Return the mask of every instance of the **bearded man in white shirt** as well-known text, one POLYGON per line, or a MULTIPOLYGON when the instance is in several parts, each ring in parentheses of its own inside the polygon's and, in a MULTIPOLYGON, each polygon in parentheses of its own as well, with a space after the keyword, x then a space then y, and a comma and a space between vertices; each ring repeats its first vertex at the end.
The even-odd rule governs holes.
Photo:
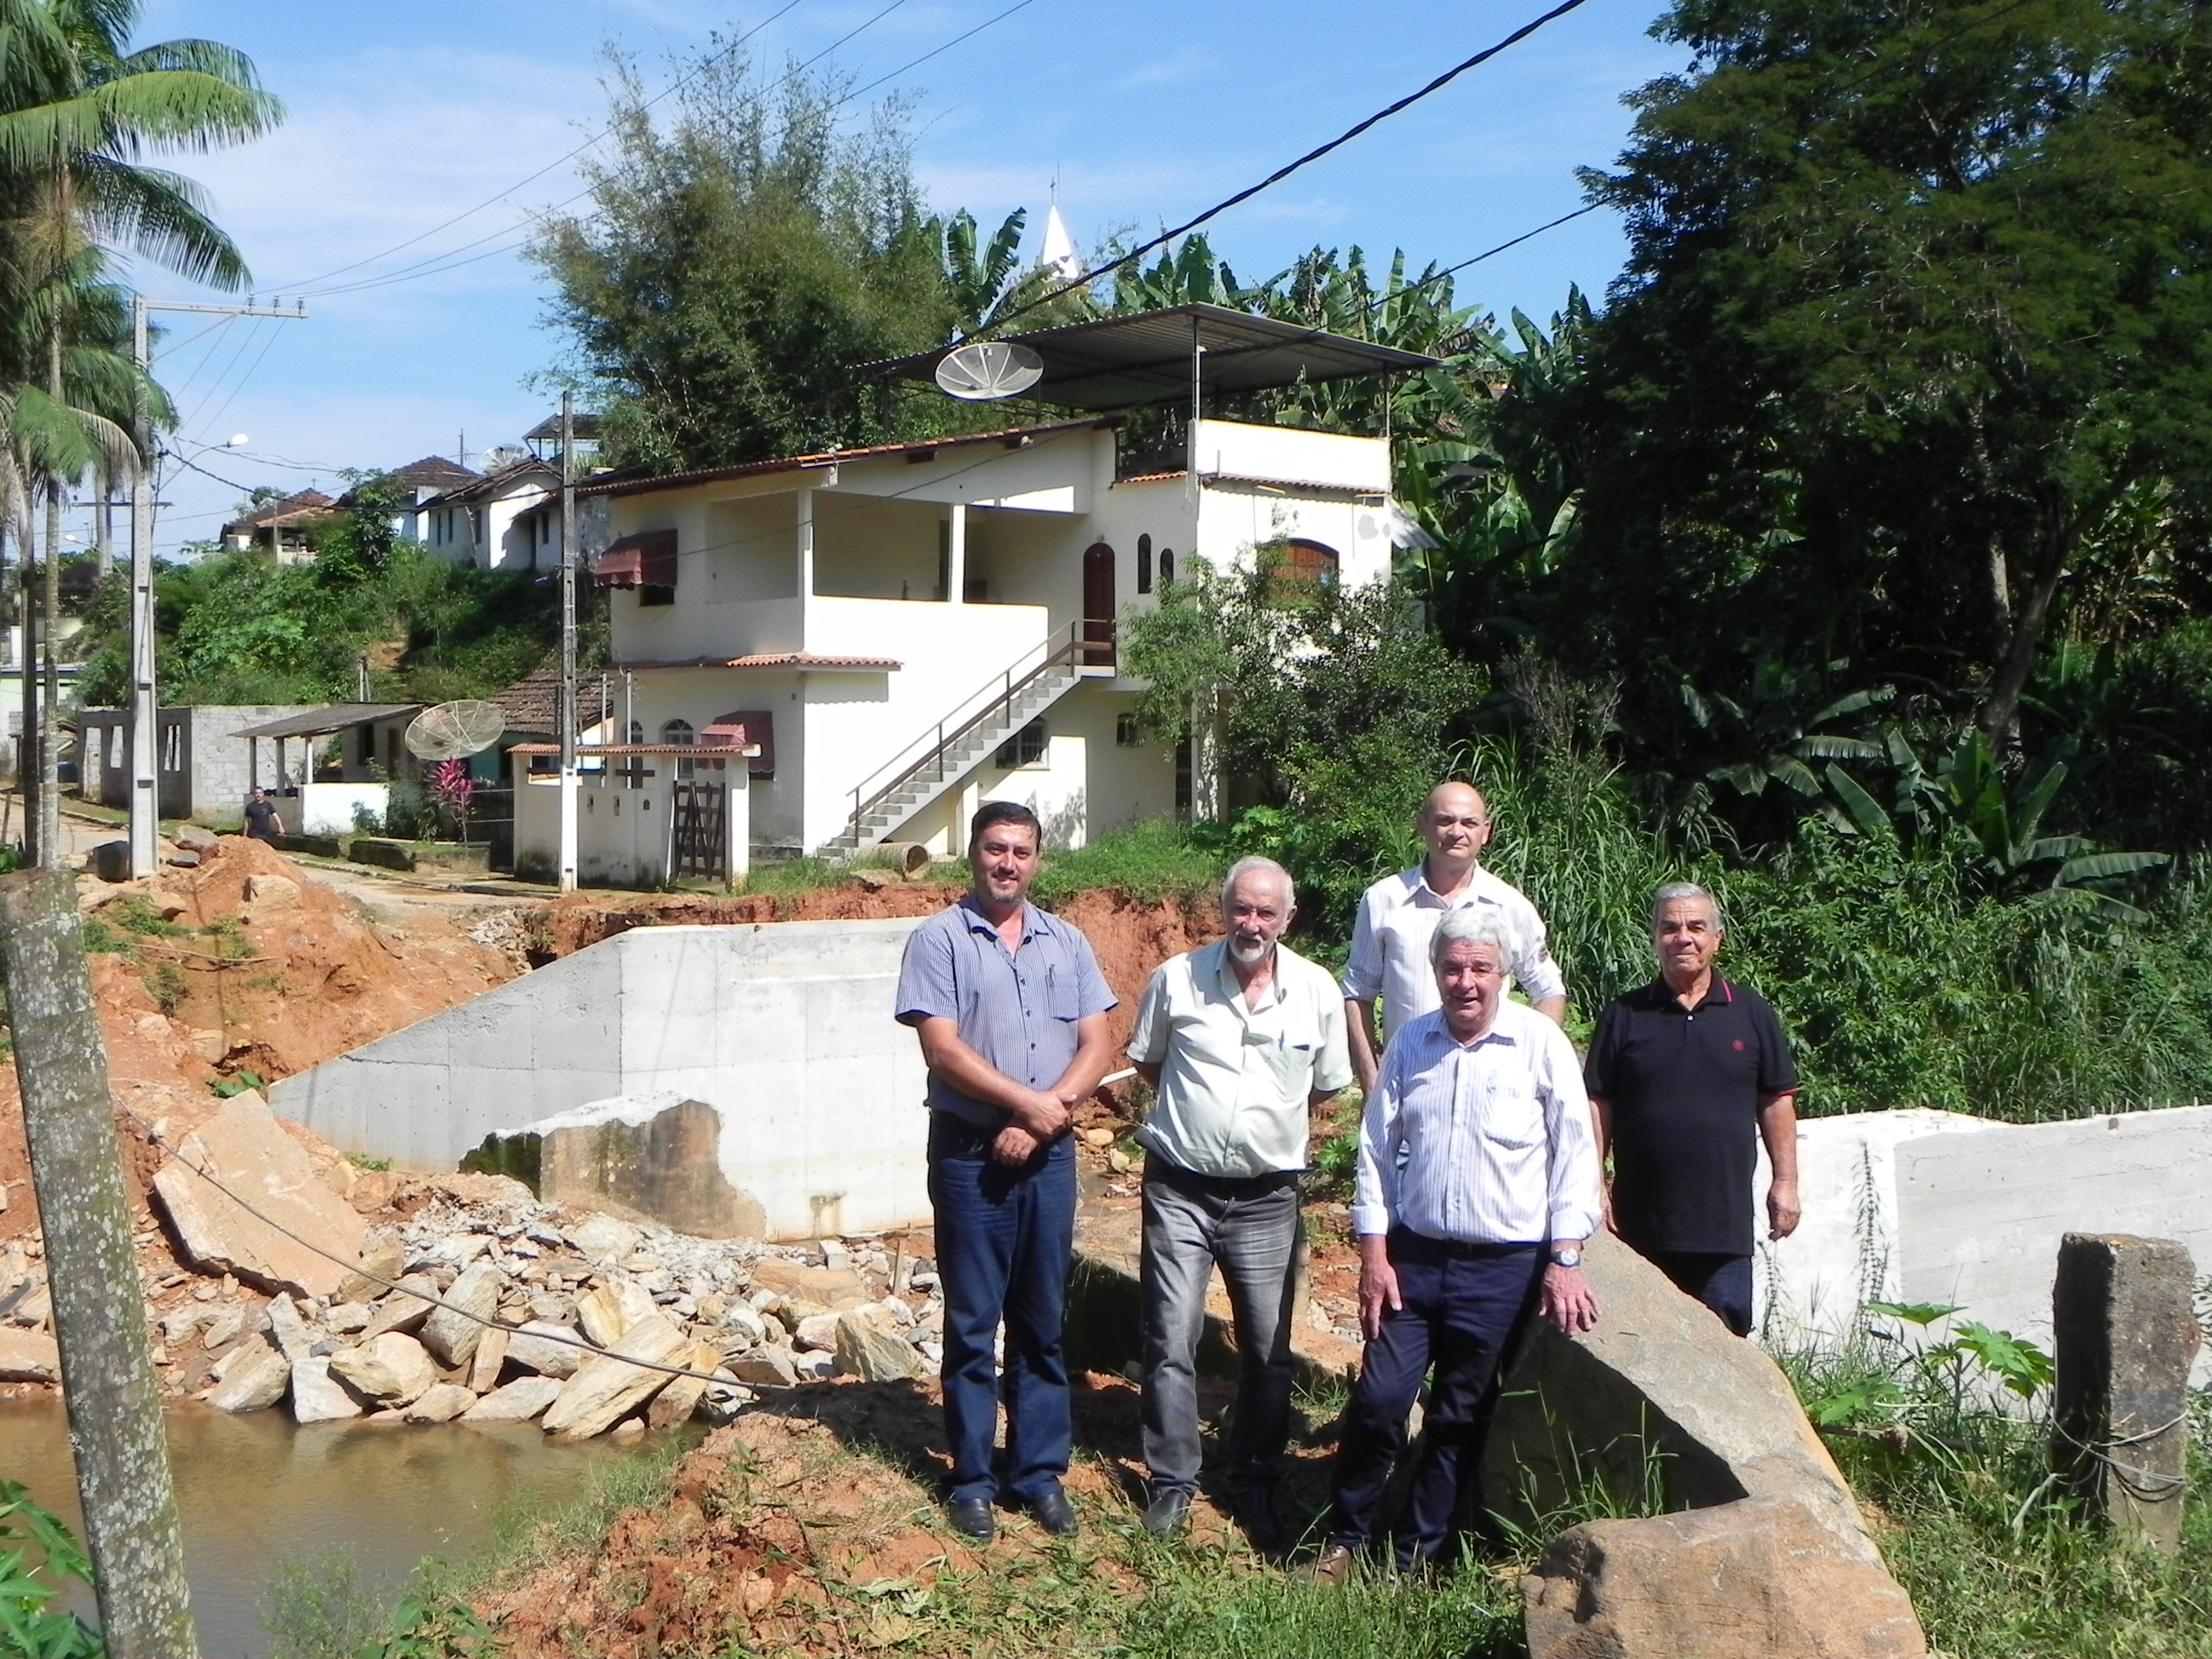
POLYGON ((1427 1453, 1413 1481, 1397 1553, 1401 1566, 1436 1557, 1449 1540, 1466 1479, 1474 1468, 1500 1363, 1529 1316, 1547 1318, 1569 1334, 1593 1328, 1600 1310, 1580 1267, 1580 1247, 1600 1222, 1601 1186, 1595 1141, 1577 1059, 1564 1032, 1549 1019, 1504 997, 1512 943, 1504 918, 1491 907, 1452 909, 1438 921, 1429 947, 1442 1006, 1393 1031, 1364 1115, 1352 1220, 1361 1255, 1361 1322, 1367 1341, 1359 1379, 1344 1416, 1326 1544, 1312 1571, 1323 1580, 1341 1579, 1356 1553, 1374 1542, 1392 1466, 1405 1442, 1408 1412, 1432 1364, 1436 1373, 1424 1419, 1427 1453))
POLYGON ((1340 996, 1330 975, 1279 943, 1297 912, 1291 877, 1274 861, 1250 857, 1232 866, 1221 890, 1224 939, 1170 959, 1154 973, 1140 1004, 1127 1054, 1157 1097, 1139 1137, 1146 1146, 1140 1296, 1144 1450, 1152 1482, 1144 1526, 1163 1538, 1182 1529, 1202 1463, 1194 1364, 1212 1271, 1219 1266, 1232 1305, 1240 1376, 1226 1449, 1231 1510, 1256 1547, 1273 1551, 1283 1541, 1273 1504, 1277 1473, 1291 1425, 1293 1261, 1299 1236, 1299 1177, 1306 1167, 1310 1109, 1351 1082, 1340 996))
POLYGON ((1493 827, 1484 798, 1472 785, 1453 781, 1437 785, 1424 803, 1418 826, 1428 849, 1421 865, 1376 882, 1366 890, 1357 910, 1346 969, 1342 978, 1352 1061, 1363 1091, 1373 1092, 1377 1061, 1371 1037, 1376 1001, 1381 1000, 1385 1041, 1402 1025, 1439 1006, 1427 947, 1440 918, 1457 909, 1477 906, 1497 913, 1504 924, 1507 967, 1530 1004, 1556 1024, 1564 1021, 1566 1006, 1565 978, 1547 950, 1546 925, 1532 903, 1517 890, 1480 865, 1493 827))

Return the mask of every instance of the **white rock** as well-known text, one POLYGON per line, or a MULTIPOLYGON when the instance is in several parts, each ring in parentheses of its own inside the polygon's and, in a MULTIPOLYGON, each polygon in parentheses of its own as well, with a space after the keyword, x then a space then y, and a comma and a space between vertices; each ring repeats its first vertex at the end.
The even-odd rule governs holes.
POLYGON ((525 1324, 508 1336, 506 1359, 544 1376, 562 1380, 571 1376, 586 1355, 572 1345, 580 1334, 572 1327, 534 1320, 525 1324))
POLYGON ((386 1332, 361 1347, 342 1351, 329 1357, 330 1370, 360 1394, 381 1404, 403 1407, 414 1401, 437 1382, 436 1371, 428 1354, 415 1338, 396 1332, 386 1332))
POLYGON ((218 1350, 234 1341, 246 1328, 246 1310, 240 1305, 234 1304, 208 1313, 201 1332, 203 1347, 210 1352, 218 1350))
POLYGON ((794 1357, 788 1349, 775 1346, 762 1346, 726 1361, 724 1365, 738 1382, 763 1386, 787 1388, 796 1385, 800 1378, 794 1357))
POLYGON ((226 1368, 222 1380, 208 1396, 208 1402, 218 1409, 234 1413, 255 1412, 275 1405, 284 1395, 291 1379, 291 1366, 276 1346, 265 1337, 257 1337, 237 1351, 226 1368))
POLYGON ((348 1419, 361 1415, 363 1408, 356 1398, 329 1374, 329 1360, 325 1358, 306 1358, 292 1363, 290 1385, 293 1415, 299 1424, 348 1419))
POLYGON ((434 1384, 404 1409, 403 1421, 416 1424, 448 1423, 462 1415, 477 1405, 477 1396, 460 1383, 441 1382, 434 1384))
POLYGON ((744 1302, 733 1302, 723 1308, 720 1322, 720 1328, 729 1334, 732 1340, 744 1347, 751 1347, 765 1340, 768 1334, 767 1323, 757 1310, 744 1302))
POLYGON ((793 1364, 801 1381, 827 1381, 836 1375, 837 1366, 834 1352, 810 1352, 796 1355, 793 1364))
POLYGON ((527 1422, 538 1417, 550 1407, 561 1391, 562 1381, 555 1376, 539 1375, 518 1378, 483 1396, 459 1419, 470 1424, 527 1422))
POLYGON ((434 1310, 434 1303, 425 1298, 441 1294, 435 1279, 428 1273, 410 1273, 397 1282, 401 1288, 385 1297, 362 1333, 364 1343, 388 1332, 410 1332, 419 1328, 434 1310))
POLYGON ((577 1300, 577 1312, 586 1336, 601 1346, 613 1347, 631 1326, 655 1312, 655 1304, 650 1293, 633 1280, 615 1276, 577 1300))
POLYGON ((495 1314, 506 1280, 498 1267, 489 1261, 477 1261, 461 1273, 442 1298, 448 1305, 433 1310, 420 1329, 422 1345, 447 1366, 465 1365, 471 1359, 486 1328, 479 1321, 495 1314))
POLYGON ((838 1314, 823 1313, 799 1318, 793 1334, 795 1346, 803 1352, 833 1352, 836 1346, 838 1314))
POLYGON ((643 1235, 635 1225, 605 1214, 594 1214, 567 1233, 568 1241, 588 1260, 609 1264, 636 1252, 643 1235))
POLYGON ((653 1312, 626 1330, 616 1350, 623 1358, 599 1355, 580 1364, 544 1418, 545 1431, 579 1439, 601 1433, 647 1401, 671 1380, 666 1372, 625 1364, 623 1358, 642 1359, 661 1364, 675 1364, 689 1356, 693 1343, 686 1335, 662 1316, 653 1312))
POLYGON ((295 1365, 310 1356, 316 1335, 289 1294, 278 1295, 267 1305, 270 1334, 289 1362, 295 1365))

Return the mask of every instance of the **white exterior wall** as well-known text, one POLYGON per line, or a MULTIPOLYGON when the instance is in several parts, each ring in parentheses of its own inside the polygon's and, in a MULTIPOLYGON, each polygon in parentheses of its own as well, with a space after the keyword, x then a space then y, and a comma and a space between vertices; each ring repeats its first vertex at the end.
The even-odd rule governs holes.
POLYGON ((899 957, 915 920, 659 928, 629 931, 272 1086, 271 1108, 343 1149, 416 1169, 451 1169, 488 1135, 614 1096, 671 1091, 718 1107, 724 1127, 719 1161, 728 1181, 764 1206, 771 1235, 783 1238, 875 1231, 927 1219, 925 1077, 914 1034, 891 1018, 899 957))
MULTIPOLYGON (((671 874, 672 793, 676 779, 672 757, 647 757, 641 763, 653 773, 639 788, 626 787, 619 777, 599 767, 579 772, 578 832, 578 878, 585 885, 642 887, 655 886, 671 874)), ((557 872, 559 854, 559 781, 557 775, 529 773, 525 757, 514 758, 514 848, 517 863, 557 872)), ((701 763, 697 781, 732 784, 725 798, 726 827, 735 835, 728 866, 738 878, 744 875, 750 843, 748 777, 741 758, 701 763)))
MULTIPOLYGON (((1964 1317, 2029 1337, 2048 1350, 2051 1338, 2051 1291, 2060 1239, 2066 1231, 2117 1232, 2178 1240, 2191 1251, 2201 1273, 2212 1268, 2212 1107, 2193 1107, 2022 1126, 1921 1109, 1809 1119, 1799 1125, 1800 1186, 1806 1218, 1790 1239, 1759 1244, 1757 1280, 1762 1326, 1776 1346, 1831 1346, 1848 1338, 1868 1297, 1958 1305, 1964 1317)), ((1762 1207, 1768 1171, 1762 1154, 1755 1186, 1762 1207)), ((2198 1379, 2212 1374, 2212 1356, 2199 1356, 2198 1379)))

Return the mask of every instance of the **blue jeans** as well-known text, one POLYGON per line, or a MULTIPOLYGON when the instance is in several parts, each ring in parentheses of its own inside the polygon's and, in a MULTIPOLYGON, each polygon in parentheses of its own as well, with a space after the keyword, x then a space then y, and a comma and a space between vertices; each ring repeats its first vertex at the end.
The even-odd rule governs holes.
POLYGON ((1066 1134, 1025 1166, 1009 1168, 989 1157, 994 1133, 933 1113, 928 1149, 930 1195, 934 1212, 937 1265, 944 1300, 943 1398, 951 1458, 951 1498, 994 1500, 1002 1489, 992 1467, 1000 1399, 1006 1411, 1006 1490, 1019 1501, 1032 1502, 1055 1491, 1068 1466, 1072 1437, 1069 1387, 1061 1341, 1076 1200, 1074 1139, 1066 1134), (1004 1320, 1004 1371, 994 1358, 994 1339, 1004 1320))
POLYGON ((1738 1337, 1747 1337, 1753 1327, 1753 1263, 1751 1256, 1724 1254, 1654 1251, 1646 1255, 1679 1290, 1705 1304, 1738 1337))
POLYGON ((1516 1334, 1534 1309, 1547 1255, 1540 1243, 1472 1245, 1433 1240, 1400 1227, 1388 1236, 1388 1254, 1397 1277, 1401 1307, 1385 1311, 1379 1337, 1365 1346, 1360 1376, 1342 1419, 1328 1541, 1361 1549, 1374 1540, 1394 1463, 1404 1446, 1408 1413, 1433 1362, 1436 1373, 1424 1419, 1426 1454, 1413 1478, 1398 1552, 1401 1565, 1437 1556, 1449 1538, 1464 1483, 1474 1470, 1500 1363, 1516 1334))

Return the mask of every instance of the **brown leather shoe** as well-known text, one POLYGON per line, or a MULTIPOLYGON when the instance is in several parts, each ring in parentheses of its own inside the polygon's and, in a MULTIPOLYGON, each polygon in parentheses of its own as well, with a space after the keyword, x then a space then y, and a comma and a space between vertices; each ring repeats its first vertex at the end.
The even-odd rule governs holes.
POLYGON ((1304 1567, 1303 1576, 1311 1583, 1332 1585, 1341 1584, 1350 1575, 1356 1558, 1352 1548, 1340 1543, 1333 1543, 1324 1547, 1318 1555, 1304 1567))

